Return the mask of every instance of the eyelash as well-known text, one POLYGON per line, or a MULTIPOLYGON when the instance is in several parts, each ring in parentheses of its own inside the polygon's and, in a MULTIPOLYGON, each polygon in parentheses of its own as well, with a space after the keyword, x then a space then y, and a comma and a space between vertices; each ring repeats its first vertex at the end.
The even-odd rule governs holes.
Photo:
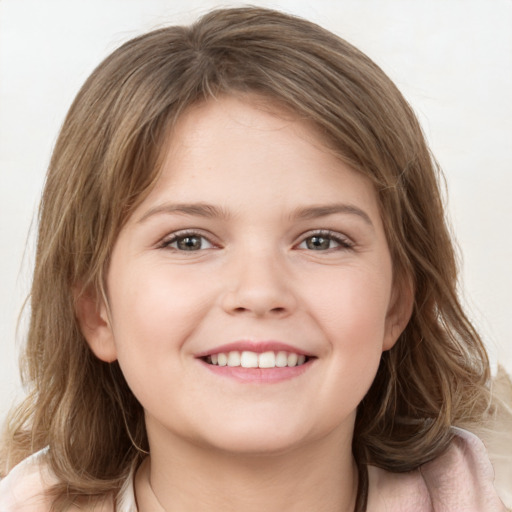
MULTIPOLYGON (((354 244, 351 240, 337 232, 329 230, 314 230, 303 235, 300 243, 295 247, 298 247, 303 244, 307 242, 307 240, 316 237, 326 239, 335 242, 339 247, 330 247, 324 250, 320 250, 319 252, 329 252, 339 250, 349 250, 354 248, 354 244)), ((314 249, 310 249, 308 250, 314 251, 314 249)))
MULTIPOLYGON (((196 238, 201 240, 205 240, 212 246, 207 248, 209 249, 217 246, 206 236, 200 232, 196 230, 186 230, 173 233, 162 241, 159 247, 162 248, 167 248, 179 252, 198 252, 194 250, 186 251, 188 250, 182 250, 177 247, 171 247, 172 244, 184 239, 189 238, 196 238)), ((201 246, 199 250, 205 250, 201 246)))
MULTIPOLYGON (((174 233, 162 241, 158 248, 165 248, 180 252, 196 252, 203 250, 220 247, 212 242, 207 236, 196 230, 186 230, 174 233), (189 251, 175 247, 171 247, 171 245, 187 238, 196 238, 201 240, 201 244, 198 249, 190 249, 189 251), (203 248, 203 240, 207 241, 211 247, 203 248)), ((301 241, 293 247, 300 248, 301 245, 307 243, 307 240, 317 237, 336 243, 338 247, 329 247, 326 249, 319 249, 318 252, 329 252, 339 250, 349 250, 354 248, 354 243, 344 236, 336 232, 328 230, 316 230, 305 233, 301 238, 301 241)), ((315 251, 315 249, 307 248, 302 248, 305 250, 315 251)))

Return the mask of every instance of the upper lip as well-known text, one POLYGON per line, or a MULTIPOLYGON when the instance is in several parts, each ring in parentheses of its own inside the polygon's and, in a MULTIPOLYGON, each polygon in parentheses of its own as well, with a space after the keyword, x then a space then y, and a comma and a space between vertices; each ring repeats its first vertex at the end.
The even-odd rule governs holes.
POLYGON ((310 357, 315 356, 307 351, 306 351, 293 346, 289 344, 277 341, 235 341, 204 350, 196 354, 197 359, 219 353, 227 353, 233 351, 249 351, 257 353, 261 353, 271 351, 277 352, 282 351, 294 353, 310 357))

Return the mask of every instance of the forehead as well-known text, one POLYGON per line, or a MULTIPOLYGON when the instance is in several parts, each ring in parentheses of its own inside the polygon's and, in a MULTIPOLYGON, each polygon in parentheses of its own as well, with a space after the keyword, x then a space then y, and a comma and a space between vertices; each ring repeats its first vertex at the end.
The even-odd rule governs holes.
POLYGON ((368 179, 348 167, 339 154, 330 147, 318 128, 313 122, 300 119, 288 109, 277 102, 256 96, 237 97, 225 96, 218 99, 213 99, 191 106, 180 116, 164 144, 162 173, 160 185, 165 182, 177 188, 179 183, 185 180, 189 183, 193 180, 198 186, 202 181, 216 183, 223 178, 223 185, 227 188, 234 185, 234 180, 241 179, 251 183, 267 180, 268 185, 276 184, 295 167, 295 179, 287 187, 299 182, 299 175, 313 187, 320 182, 331 179, 333 174, 352 173, 364 186, 373 190, 368 179))
POLYGON ((160 211, 184 211, 183 206, 188 213, 199 210, 220 213, 222 217, 242 220, 245 227, 256 225, 260 220, 269 227, 283 219, 299 219, 303 212, 338 211, 363 213, 362 218, 384 235, 376 191, 369 179, 347 166, 323 141, 317 128, 276 105, 269 111, 269 103, 230 97, 225 97, 195 105, 182 114, 168 136, 162 150, 163 159, 160 174, 153 187, 127 220, 130 225, 160 211))

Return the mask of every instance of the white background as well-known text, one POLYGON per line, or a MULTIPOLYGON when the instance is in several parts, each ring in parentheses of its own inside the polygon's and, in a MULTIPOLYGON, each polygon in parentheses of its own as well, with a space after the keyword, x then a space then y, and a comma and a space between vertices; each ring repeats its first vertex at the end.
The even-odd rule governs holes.
MULTIPOLYGON (((447 176, 449 215, 459 243, 462 262, 461 292, 470 315, 483 335, 494 362, 498 361, 512 371, 512 132, 512 0, 315 0, 265 1, 253 0, 252 4, 276 8, 300 15, 329 28, 365 51, 390 75, 411 103, 419 116, 431 145, 447 176)), ((77 90, 99 61, 126 40, 142 32, 168 24, 188 23, 212 7, 242 5, 238 2, 152 0, 0 0, 0 421, 14 399, 21 394, 16 358, 25 330, 23 323, 16 335, 17 317, 30 283, 35 233, 34 221, 47 163, 62 120, 77 90)))

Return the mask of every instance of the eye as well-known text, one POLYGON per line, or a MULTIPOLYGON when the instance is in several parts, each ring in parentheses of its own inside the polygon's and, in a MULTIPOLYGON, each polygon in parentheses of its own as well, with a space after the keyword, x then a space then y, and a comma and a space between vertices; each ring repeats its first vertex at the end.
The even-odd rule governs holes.
POLYGON ((194 232, 177 233, 170 236, 162 242, 162 247, 173 249, 177 251, 190 252, 214 248, 214 246, 207 238, 200 234, 194 232))
POLYGON ((304 249, 316 251, 326 251, 336 249, 348 249, 353 247, 353 243, 340 234, 329 231, 322 231, 309 234, 297 247, 300 249, 304 249))

